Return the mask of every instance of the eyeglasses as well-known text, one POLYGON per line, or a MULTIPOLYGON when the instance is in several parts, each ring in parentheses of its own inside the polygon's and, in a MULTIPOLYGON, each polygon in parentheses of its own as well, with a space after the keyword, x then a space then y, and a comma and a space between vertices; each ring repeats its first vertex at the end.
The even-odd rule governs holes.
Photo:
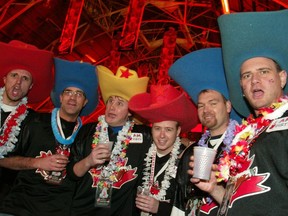
POLYGON ((68 90, 64 90, 63 93, 65 96, 74 96, 74 94, 77 98, 81 98, 85 97, 85 93, 81 91, 76 91, 68 90))

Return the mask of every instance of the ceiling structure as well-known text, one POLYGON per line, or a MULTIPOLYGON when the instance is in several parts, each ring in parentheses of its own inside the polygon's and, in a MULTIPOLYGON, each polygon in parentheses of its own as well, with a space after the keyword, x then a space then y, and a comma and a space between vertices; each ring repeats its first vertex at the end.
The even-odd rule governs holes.
MULTIPOLYGON (((5 42, 15 39, 23 41, 54 52, 55 56, 72 61, 79 60, 95 64, 102 64, 109 67, 114 73, 118 66, 122 65, 135 70, 141 75, 149 75, 151 84, 172 82, 167 75, 168 68, 176 59, 192 51, 208 47, 220 47, 221 43, 217 23, 217 17, 224 13, 221 0, 117 0, 0 0, 0 41, 5 42)), ((288 8, 288 0, 229 0, 230 13, 249 11, 270 11, 288 8)), ((47 111, 53 107, 48 97, 44 102, 33 107, 41 111, 47 111)), ((92 121, 105 109, 102 101, 96 111, 83 120, 87 122, 92 121)))

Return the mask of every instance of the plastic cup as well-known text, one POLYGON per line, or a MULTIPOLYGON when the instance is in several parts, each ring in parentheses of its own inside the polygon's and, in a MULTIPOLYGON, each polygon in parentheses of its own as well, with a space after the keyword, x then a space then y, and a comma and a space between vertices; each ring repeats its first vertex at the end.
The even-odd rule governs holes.
POLYGON ((193 176, 194 178, 198 178, 204 180, 209 180, 210 178, 211 171, 212 165, 214 161, 216 154, 216 150, 215 150, 211 148, 200 146, 195 146, 194 149, 194 161, 193 176))
POLYGON ((108 145, 109 150, 111 151, 113 146, 113 141, 108 141, 104 142, 102 141, 97 144, 104 145, 108 145))

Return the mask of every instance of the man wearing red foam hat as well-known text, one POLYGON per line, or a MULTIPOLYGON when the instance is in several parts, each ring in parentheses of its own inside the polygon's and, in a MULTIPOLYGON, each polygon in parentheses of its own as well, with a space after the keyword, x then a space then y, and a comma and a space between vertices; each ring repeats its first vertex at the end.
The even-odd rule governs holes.
MULTIPOLYGON (((182 93, 170 85, 153 85, 150 89, 150 93, 144 93, 136 95, 129 100, 129 109, 142 117, 152 123, 152 132, 153 142, 148 152, 145 162, 145 168, 143 171, 143 182, 138 188, 138 194, 136 198, 136 206, 142 211, 140 215, 170 215, 173 204, 176 184, 175 180, 178 161, 178 157, 181 151, 181 142, 179 136, 180 132, 189 132, 198 122, 196 106, 187 97, 184 93, 182 93)), ((186 146, 182 145, 182 150, 186 146)))
POLYGON ((53 83, 53 76, 52 72, 53 64, 53 53, 45 50, 40 50, 35 46, 14 40, 7 44, 0 42, 0 53, 2 53, 0 60, 0 73, 3 78, 4 86, 0 90, 0 124, 1 128, 0 133, 0 159, 0 167, 4 168, 0 169, 0 202, 10 189, 10 188, 15 176, 15 172, 7 169, 7 160, 2 158, 14 150, 18 137, 22 127, 28 120, 32 110, 27 108, 27 95, 29 95, 29 102, 34 103, 41 102, 49 96, 53 83))
POLYGON ((132 96, 136 94, 146 92, 149 77, 138 77, 137 72, 120 65, 115 75, 111 70, 103 66, 97 66, 98 78, 102 97, 106 105, 105 114, 98 117, 98 123, 92 123, 84 125, 79 132, 76 141, 71 151, 71 162, 68 166, 68 172, 71 177, 78 181, 71 211, 72 215, 121 215, 125 216, 134 215, 136 209, 134 201, 136 194, 136 185, 142 172, 144 158, 151 144, 150 128, 143 125, 136 125, 130 118, 131 115, 128 109, 128 102, 132 96), (107 144, 102 144, 108 141, 113 142, 112 150, 110 150, 107 144))

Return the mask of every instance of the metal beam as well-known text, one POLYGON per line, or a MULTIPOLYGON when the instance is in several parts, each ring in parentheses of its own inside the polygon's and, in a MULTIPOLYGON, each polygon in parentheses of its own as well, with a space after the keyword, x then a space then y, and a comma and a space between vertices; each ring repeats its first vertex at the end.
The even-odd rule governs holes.
POLYGON ((15 19, 21 15, 32 7, 36 4, 44 0, 33 0, 29 3, 28 4, 28 5, 19 11, 7 20, 4 23, 0 24, 0 31, 3 28, 15 19))

